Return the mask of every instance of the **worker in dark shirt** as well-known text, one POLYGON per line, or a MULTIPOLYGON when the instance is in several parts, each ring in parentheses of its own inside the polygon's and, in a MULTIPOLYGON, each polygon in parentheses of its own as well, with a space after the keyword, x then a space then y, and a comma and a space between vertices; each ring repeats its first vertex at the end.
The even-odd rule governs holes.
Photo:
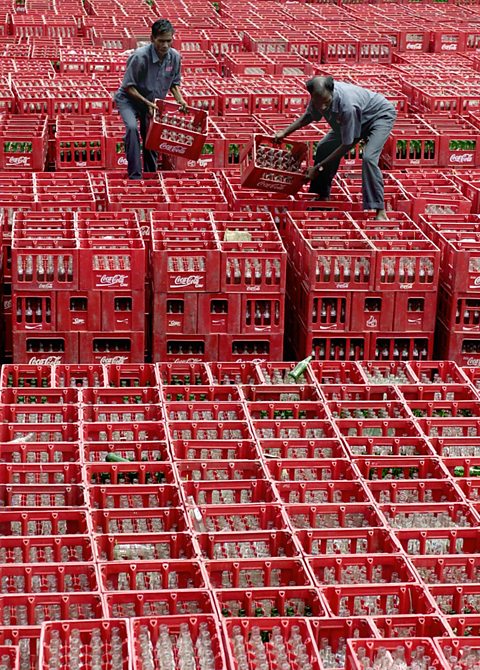
POLYGON ((351 84, 334 81, 331 76, 325 77, 315 77, 307 82, 306 87, 311 96, 311 100, 303 116, 296 120, 286 129, 277 133, 274 139, 280 141, 298 129, 324 118, 332 128, 329 133, 318 143, 313 166, 307 170, 307 177, 311 180, 310 192, 317 193, 320 199, 329 199, 332 181, 338 169, 341 160, 360 140, 364 140, 362 168, 363 209, 373 209, 377 211, 376 219, 387 220, 384 201, 384 186, 382 174, 378 164, 382 149, 392 129, 396 116, 395 108, 383 95, 351 84))
MULTIPOLYGON (((126 127, 125 142, 129 179, 135 180, 142 179, 141 153, 138 129, 138 122, 140 122, 140 134, 144 145, 147 132, 149 116, 153 116, 155 109, 154 99, 164 99, 170 90, 184 112, 187 106, 179 87, 181 82, 181 55, 171 47, 174 29, 169 20, 159 19, 151 26, 151 44, 139 48, 129 57, 122 83, 115 95, 115 102, 126 127)), ((157 168, 157 154, 144 148, 143 153, 144 172, 155 172, 157 168)))

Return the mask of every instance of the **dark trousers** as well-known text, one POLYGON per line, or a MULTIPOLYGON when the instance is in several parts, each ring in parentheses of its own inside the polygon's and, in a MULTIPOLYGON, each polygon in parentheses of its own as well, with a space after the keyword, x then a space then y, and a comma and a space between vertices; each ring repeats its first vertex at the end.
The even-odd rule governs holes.
MULTIPOLYGON (((381 152, 386 141, 392 130, 396 115, 392 107, 392 112, 378 118, 370 124, 364 138, 358 138, 352 146, 362 139, 366 142, 363 149, 362 172, 363 209, 384 209, 384 188, 383 177, 378 164, 381 152)), ((327 164, 321 172, 311 181, 310 192, 317 193, 321 199, 326 199, 330 196, 330 192, 333 179, 338 170, 341 158, 327 164)), ((315 156, 315 165, 323 160, 342 144, 341 135, 332 130, 318 144, 315 156)))
MULTIPOLYGON (((148 122, 148 114, 147 110, 141 110, 133 104, 127 101, 117 101, 117 107, 125 125, 125 134, 124 138, 126 155, 128 166, 128 175, 130 179, 142 179, 141 153, 140 136, 144 147, 147 132, 148 122), (140 135, 137 127, 140 123, 140 135)), ((145 172, 155 172, 157 169, 157 153, 143 148, 143 167, 145 172)))

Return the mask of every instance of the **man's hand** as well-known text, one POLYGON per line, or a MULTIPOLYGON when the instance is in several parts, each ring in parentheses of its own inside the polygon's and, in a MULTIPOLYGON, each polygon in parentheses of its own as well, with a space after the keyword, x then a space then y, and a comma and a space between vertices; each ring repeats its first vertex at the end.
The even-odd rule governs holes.
POLYGON ((187 103, 183 100, 180 102, 179 103, 179 108, 182 113, 187 113, 188 109, 188 107, 187 103))
POLYGON ((305 175, 306 174, 307 179, 311 180, 315 178, 318 174, 320 172, 324 169, 320 166, 315 166, 307 168, 305 175))
POLYGON ((273 137, 273 141, 278 144, 279 143, 285 139, 285 136, 284 131, 278 131, 273 137))
POLYGON ((149 100, 148 105, 148 115, 154 118, 157 108, 154 102, 150 102, 149 100))

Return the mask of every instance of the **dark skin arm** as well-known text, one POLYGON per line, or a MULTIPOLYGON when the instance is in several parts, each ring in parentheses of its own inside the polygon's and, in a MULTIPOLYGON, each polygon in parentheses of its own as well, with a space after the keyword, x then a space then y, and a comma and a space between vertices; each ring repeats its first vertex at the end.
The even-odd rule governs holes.
POLYGON ((324 166, 330 162, 342 157, 351 147, 353 145, 346 145, 342 144, 338 147, 329 155, 319 163, 307 169, 306 174, 309 180, 314 178, 317 173, 323 170, 324 166))
POLYGON ((285 129, 277 132, 273 138, 275 142, 280 142, 295 131, 308 125, 312 122, 312 118, 309 114, 305 114, 297 119, 289 126, 285 129))
MULTIPOLYGON (((140 92, 134 86, 130 86, 125 89, 128 96, 135 102, 140 103, 144 105, 148 108, 148 112, 150 116, 154 115, 156 108, 155 102, 150 101, 140 94, 140 92)), ((187 104, 183 97, 179 86, 173 85, 170 90, 178 104, 180 105, 181 111, 186 112, 187 110, 187 104)))

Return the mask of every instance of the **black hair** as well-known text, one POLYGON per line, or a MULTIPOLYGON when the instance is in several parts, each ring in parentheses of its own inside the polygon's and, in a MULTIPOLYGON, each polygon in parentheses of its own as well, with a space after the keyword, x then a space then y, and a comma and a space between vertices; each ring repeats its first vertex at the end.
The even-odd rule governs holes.
POLYGON ((325 91, 332 93, 334 89, 334 80, 332 76, 317 77, 312 78, 306 82, 306 89, 310 94, 315 93, 321 94, 325 91))
POLYGON ((166 19, 157 19, 153 24, 151 29, 151 33, 152 39, 163 33, 169 33, 174 34, 174 28, 170 21, 166 19))

